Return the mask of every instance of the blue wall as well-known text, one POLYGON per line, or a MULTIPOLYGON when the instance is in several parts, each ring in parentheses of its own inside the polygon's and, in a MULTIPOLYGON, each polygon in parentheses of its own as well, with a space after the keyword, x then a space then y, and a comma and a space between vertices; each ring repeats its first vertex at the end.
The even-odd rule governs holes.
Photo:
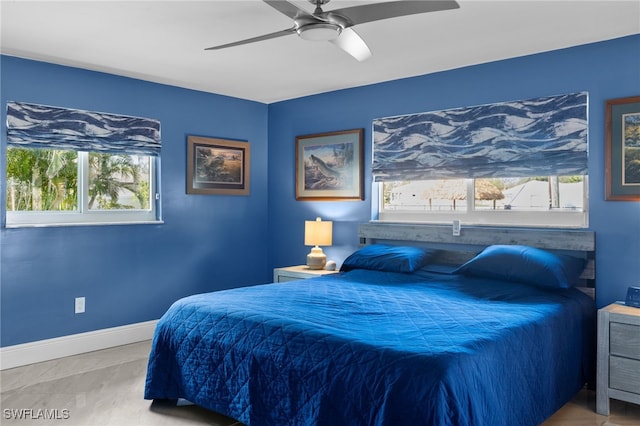
POLYGON ((589 166, 590 228, 596 232, 597 250, 597 305, 602 306, 624 298, 628 285, 640 285, 640 202, 604 201, 604 180, 605 100, 640 95, 640 35, 614 40, 379 84, 317 95, 269 105, 269 203, 271 263, 276 266, 304 263, 308 248, 303 246, 303 221, 319 215, 328 220, 334 220, 334 246, 324 249, 328 257, 340 261, 357 246, 357 224, 375 218, 376 200, 370 189, 371 123, 374 118, 583 91, 589 91, 589 166), (366 199, 361 202, 296 202, 295 197, 295 135, 350 129, 365 128, 365 177, 366 199))
MULTIPOLYGON (((154 118, 161 120, 162 146, 161 185, 164 224, 5 229, 0 230, 1 345, 5 346, 76 333, 157 319, 176 298, 195 293, 269 281, 272 275, 264 253, 267 249, 267 119, 268 107, 264 104, 167 86, 100 73, 3 56, 1 60, 2 151, 2 200, 5 196, 6 101, 12 100, 154 118), (251 143, 251 169, 250 196, 185 195, 186 158, 186 138, 188 134, 245 140, 251 143), (86 296, 86 313, 74 315, 74 299, 78 296, 86 296)), ((4 224, 5 210, 2 202, 2 218, 4 224)))
POLYGON ((334 221, 334 246, 325 249, 329 257, 341 262, 357 245, 357 225, 374 217, 377 200, 370 187, 371 121, 380 117, 582 91, 589 91, 590 147, 590 226, 597 234, 597 302, 600 307, 624 297, 627 286, 640 284, 640 202, 604 202, 604 104, 607 99, 640 95, 640 35, 615 40, 379 84, 301 98, 268 105, 110 75, 3 56, 1 60, 2 158, 0 173, 4 198, 6 100, 12 100, 156 118, 162 122, 162 205, 165 224, 143 225, 0 229, 0 272, 1 346, 10 345, 159 318, 173 300, 189 294, 270 281, 272 267, 304 263, 308 248, 303 245, 303 222, 318 215, 334 221), (340 202, 300 202, 295 200, 295 136, 356 128, 365 128, 365 201, 340 202), (185 195, 186 138, 188 134, 247 140, 251 143, 251 193, 249 197, 185 195), (79 295, 87 297, 87 313, 73 314, 73 299, 79 295))

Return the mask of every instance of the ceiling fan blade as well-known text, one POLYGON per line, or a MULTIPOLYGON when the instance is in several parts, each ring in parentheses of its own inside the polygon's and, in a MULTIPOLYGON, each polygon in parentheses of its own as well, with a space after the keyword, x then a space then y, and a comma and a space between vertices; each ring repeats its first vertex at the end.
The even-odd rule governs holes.
POLYGON ((359 61, 364 61, 372 56, 370 49, 361 37, 351 28, 345 28, 341 33, 339 37, 330 41, 332 43, 336 45, 344 51, 359 61))
POLYGON ((456 9, 460 7, 456 1, 452 0, 432 0, 422 1, 410 0, 408 1, 394 1, 356 6, 332 10, 331 12, 347 17, 352 25, 356 25, 369 22, 410 15, 445 10, 456 9))
POLYGON ((240 41, 225 44, 206 48, 205 50, 216 50, 242 45, 265 40, 271 39, 296 33, 295 27, 293 27, 288 29, 268 34, 247 39, 240 41))
POLYGON ((303 15, 309 15, 309 13, 304 10, 299 8, 293 4, 287 1, 281 0, 263 0, 263 1, 283 14, 287 16, 292 19, 296 18, 303 15))

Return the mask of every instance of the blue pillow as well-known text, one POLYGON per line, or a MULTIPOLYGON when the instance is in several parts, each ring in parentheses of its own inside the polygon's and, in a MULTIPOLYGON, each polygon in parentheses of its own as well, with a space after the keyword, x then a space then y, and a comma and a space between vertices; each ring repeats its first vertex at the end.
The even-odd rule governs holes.
POLYGON ((587 260, 570 256, 555 254, 544 250, 522 245, 493 245, 488 247, 475 257, 458 268, 454 273, 524 283, 543 287, 562 288, 568 288, 577 283, 587 260))
POLYGON ((399 272, 408 273, 419 269, 426 265, 438 251, 424 248, 405 246, 395 246, 380 244, 374 244, 365 246, 351 254, 342 264, 340 271, 345 272, 354 269, 363 269, 393 272, 399 272))

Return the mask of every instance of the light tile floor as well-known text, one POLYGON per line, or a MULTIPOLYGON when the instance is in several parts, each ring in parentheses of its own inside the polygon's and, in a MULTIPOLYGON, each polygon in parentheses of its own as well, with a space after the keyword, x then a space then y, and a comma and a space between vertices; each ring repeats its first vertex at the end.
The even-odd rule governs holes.
POLYGON ((0 424, 5 425, 112 426, 215 425, 220 426, 241 425, 232 419, 193 405, 163 405, 143 399, 146 368, 150 347, 150 341, 138 343, 2 371, 0 375, 1 403, 0 424), (39 418, 39 409, 48 410, 45 415, 52 415, 60 418, 48 420, 39 418), (33 409, 33 412, 25 412, 20 409, 33 409), (15 418, 22 413, 23 419, 15 418))
MULTIPOLYGON (((0 425, 115 426, 214 425, 221 426, 242 426, 234 420, 189 404, 165 405, 143 399, 144 386, 150 341, 138 343, 7 370, 0 372, 1 401, 0 406, 0 425), (60 417, 49 420, 38 418, 46 414, 60 417), (21 414, 26 418, 15 418, 21 414)), ((584 390, 546 422, 543 426, 640 426, 640 406, 612 400, 610 417, 595 414, 595 397, 593 392, 584 390)))

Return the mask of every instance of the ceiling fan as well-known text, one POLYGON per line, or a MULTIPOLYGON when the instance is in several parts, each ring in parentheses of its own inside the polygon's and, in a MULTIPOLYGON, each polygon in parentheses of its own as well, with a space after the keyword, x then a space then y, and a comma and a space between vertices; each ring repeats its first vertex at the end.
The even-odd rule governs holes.
POLYGON ((307 0, 315 6, 315 11, 310 13, 287 1, 281 0, 262 0, 267 4, 292 19, 294 24, 291 28, 231 43, 210 47, 204 50, 215 50, 237 46, 270 39, 296 33, 305 40, 322 41, 328 41, 336 45, 359 61, 363 61, 371 56, 371 52, 365 41, 352 29, 355 25, 402 16, 459 8, 458 3, 453 0, 393 1, 347 7, 324 12, 321 7, 331 0, 307 0))

